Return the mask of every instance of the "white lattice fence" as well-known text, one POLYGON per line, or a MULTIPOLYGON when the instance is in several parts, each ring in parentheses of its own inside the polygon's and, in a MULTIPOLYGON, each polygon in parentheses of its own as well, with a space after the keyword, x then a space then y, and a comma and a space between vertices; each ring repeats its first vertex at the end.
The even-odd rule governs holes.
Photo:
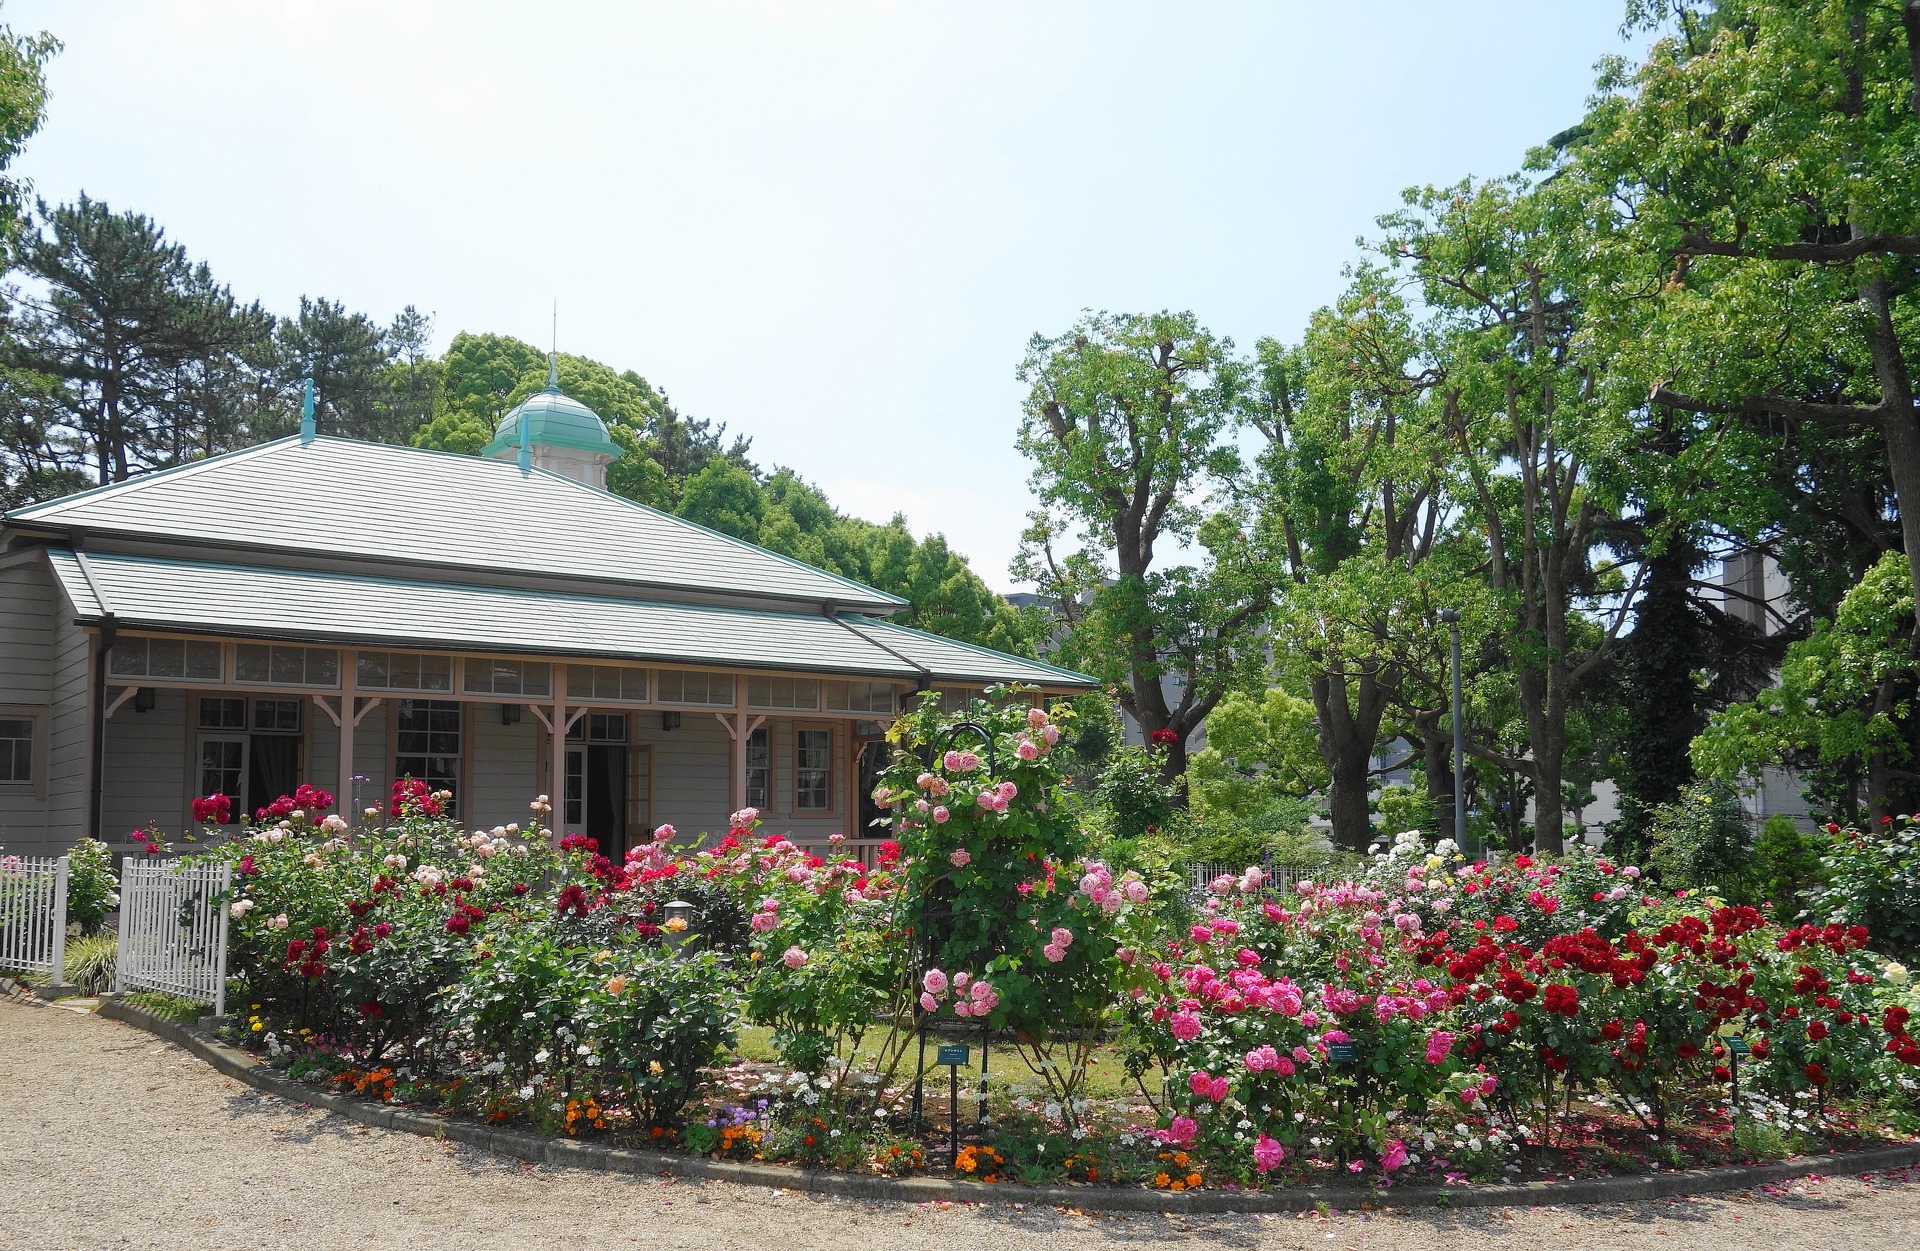
POLYGON ((53 983, 60 983, 63 975, 69 857, 53 858, 0 856, 0 969, 46 974, 53 983))
MULTIPOLYGON (((1291 893, 1294 883, 1318 877, 1324 870, 1324 866, 1318 869, 1277 866, 1262 866, 1267 875, 1263 890, 1270 895, 1285 895, 1291 893)), ((1190 877, 1190 894, 1198 898, 1208 893, 1211 883, 1220 876, 1240 877, 1247 866, 1236 866, 1224 864, 1190 864, 1188 868, 1190 877)))
POLYGON ((123 860, 116 991, 150 990, 213 1005, 215 1015, 224 1015, 227 960, 228 913, 225 901, 232 881, 230 864, 186 864, 178 860, 143 861, 128 857, 123 860))

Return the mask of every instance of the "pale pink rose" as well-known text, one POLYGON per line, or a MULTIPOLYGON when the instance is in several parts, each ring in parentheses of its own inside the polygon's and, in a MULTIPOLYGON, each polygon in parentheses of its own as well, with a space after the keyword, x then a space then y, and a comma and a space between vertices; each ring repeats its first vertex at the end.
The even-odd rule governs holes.
POLYGON ((971 861, 971 854, 965 847, 954 849, 949 856, 950 863, 957 868, 964 868, 971 861))
POLYGON ((968 991, 969 997, 977 1002, 992 1000, 997 1001, 997 997, 991 985, 984 981, 974 981, 968 991))
POLYGON ((1020 759, 1030 761, 1037 759, 1040 753, 1039 747, 1033 741, 1023 739, 1016 748, 1016 754, 1020 759))
POLYGON ((914 804, 915 810, 922 813, 930 812, 931 805, 928 800, 922 798, 916 800, 914 804))
POLYGON ((1122 963, 1130 966, 1134 964, 1138 957, 1138 953, 1130 948, 1123 947, 1116 950, 1115 957, 1122 963))
POLYGON ((916 786, 923 790, 930 789, 936 780, 936 776, 930 772, 922 772, 916 778, 916 786))
POLYGON ((1002 804, 1003 811, 1006 803, 1017 797, 1019 788, 1011 781, 1004 781, 999 783, 996 789, 1002 804))
POLYGON ((751 928, 756 932, 766 933, 778 927, 779 921, 778 915, 770 912, 762 911, 754 914, 750 922, 751 928))
POLYGON ((1049 724, 1049 716, 1045 711, 1039 708, 1031 708, 1027 714, 1027 723, 1030 728, 1040 728, 1049 724))
POLYGON ((930 993, 939 994, 947 990, 949 983, 947 975, 941 970, 937 968, 928 970, 923 976, 922 982, 924 990, 930 993))
POLYGON ((952 984, 956 990, 965 989, 972 978, 972 974, 962 971, 954 974, 952 980, 952 984))
POLYGON ((1060 736, 1060 731, 1057 726, 1048 725, 1041 729, 1041 735, 1049 747, 1056 745, 1060 736))
POLYGON ((1072 931, 1064 927, 1054 927, 1051 932, 1050 936, 1054 945, 1064 948, 1070 946, 1075 939, 1072 931))
POLYGON ((954 1002, 953 1009, 956 1015, 964 1018, 972 1016, 974 1012, 973 1005, 963 1000, 954 1002))
POLYGON ((676 834, 675 828, 670 824, 663 824, 654 831, 653 840, 657 842, 665 842, 674 838, 676 834))
POLYGON ((805 950, 797 946, 790 946, 783 954, 783 962, 789 969, 798 970, 808 963, 809 957, 805 950))
POLYGON ((931 814, 932 820, 937 824, 942 824, 947 822, 950 818, 951 814, 949 809, 944 804, 933 808, 931 814))
POLYGON ((1066 954, 1065 948, 1052 944, 1043 947, 1043 955, 1051 962, 1057 963, 1063 961, 1066 954))
POLYGON ((938 1007, 938 1002, 933 994, 924 992, 920 996, 919 1000, 924 1011, 931 1013, 936 1011, 938 1007))
POLYGON ((1127 881, 1124 888, 1127 899, 1135 904, 1145 902, 1149 894, 1148 886, 1142 881, 1136 879, 1127 881))

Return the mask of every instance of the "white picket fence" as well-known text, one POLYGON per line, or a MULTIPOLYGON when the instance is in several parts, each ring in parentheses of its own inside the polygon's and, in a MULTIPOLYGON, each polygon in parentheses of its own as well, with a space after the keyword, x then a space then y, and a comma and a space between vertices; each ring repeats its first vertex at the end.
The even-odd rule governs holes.
POLYGON ((0 970, 46 974, 51 982, 59 984, 63 977, 69 866, 69 858, 16 857, 0 857, 0 970))
MULTIPOLYGON (((1282 896, 1291 894, 1294 882, 1316 879, 1324 873, 1325 867, 1304 869, 1280 866, 1262 867, 1268 876, 1263 886, 1264 894, 1282 896)), ((1194 898, 1201 898, 1208 894, 1212 882, 1220 876, 1240 877, 1247 866, 1196 863, 1189 865, 1189 895, 1194 898)))
POLYGON ((231 884, 232 867, 227 864, 184 865, 180 860, 148 861, 124 858, 120 889, 120 913, 116 992, 150 990, 213 1005, 215 1015, 224 1015, 229 911, 224 901, 231 884))

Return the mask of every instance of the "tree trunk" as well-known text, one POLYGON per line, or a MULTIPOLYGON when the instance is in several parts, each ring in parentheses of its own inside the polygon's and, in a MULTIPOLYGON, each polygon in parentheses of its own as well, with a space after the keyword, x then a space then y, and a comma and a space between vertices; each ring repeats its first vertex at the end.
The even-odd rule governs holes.
POLYGON ((1345 850, 1364 851, 1372 838, 1368 806, 1370 760, 1385 706, 1377 682, 1368 674, 1350 683, 1345 677, 1323 674, 1313 678, 1311 689, 1316 711, 1318 748, 1330 774, 1329 811, 1334 844, 1345 850))
POLYGON ((1451 838, 1454 830, 1453 811, 1454 778, 1452 769, 1450 725, 1443 727, 1442 712, 1421 713, 1416 719, 1423 756, 1425 787, 1429 811, 1429 823, 1436 836, 1451 838))
POLYGON ((1916 628, 1920 628, 1920 414, 1916 414, 1912 380, 1891 315, 1889 282, 1881 273, 1859 284, 1861 299, 1871 319, 1869 345, 1880 396, 1878 425, 1887 451, 1890 476, 1898 500, 1903 546, 1909 557, 1911 584, 1915 593, 1916 628))

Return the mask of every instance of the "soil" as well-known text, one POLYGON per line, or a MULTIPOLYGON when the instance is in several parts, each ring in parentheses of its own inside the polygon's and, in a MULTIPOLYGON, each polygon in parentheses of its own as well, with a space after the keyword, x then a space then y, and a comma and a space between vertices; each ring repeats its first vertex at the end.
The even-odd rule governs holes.
POLYGON ((221 1075, 184 1052, 129 1026, 77 1012, 0 1001, 0 1244, 19 1248, 435 1248, 471 1244, 502 1248, 745 1248, 949 1251, 956 1246, 1061 1251, 1162 1247, 1399 1249, 1464 1248, 1762 1251, 1920 1246, 1920 1172, 1806 1180, 1721 1196, 1619 1205, 1250 1217, 1099 1215, 1021 1204, 1018 1188, 983 1188, 979 1204, 867 1203, 716 1183, 698 1184, 527 1165, 451 1144, 372 1128, 270 1097, 221 1075))

